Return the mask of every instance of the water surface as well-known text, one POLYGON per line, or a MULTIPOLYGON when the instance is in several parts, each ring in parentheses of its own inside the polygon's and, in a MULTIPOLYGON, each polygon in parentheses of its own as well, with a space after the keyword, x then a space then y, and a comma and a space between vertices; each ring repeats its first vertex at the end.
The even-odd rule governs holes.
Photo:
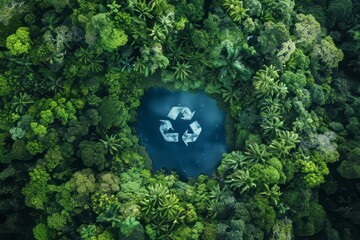
MULTIPOLYGON (((140 138, 141 144, 145 146, 148 153, 152 160, 153 170, 157 170, 163 168, 177 171, 181 178, 195 177, 202 173, 210 175, 220 162, 222 154, 227 151, 227 147, 225 137, 225 113, 218 108, 215 100, 209 97, 204 93, 175 92, 160 88, 150 88, 141 99, 141 105, 138 110, 138 115, 137 133, 140 138), (169 129, 168 133, 173 136, 178 133, 178 142, 167 142, 160 131, 161 124, 170 121, 174 130, 169 129), (196 111, 191 120, 187 119, 190 116, 185 116, 180 112, 175 121, 167 116, 173 107, 184 107, 176 109, 184 109, 187 107, 192 112, 196 111), (196 121, 201 127, 201 131, 197 138, 182 137, 187 129, 189 134, 193 134, 190 124, 194 127, 198 124, 191 124, 196 121), (183 139, 192 140, 197 139, 193 142, 187 142, 187 146, 183 139), (188 120, 180 119, 184 118, 188 120)), ((174 141, 177 139, 168 137, 168 140, 174 141)))

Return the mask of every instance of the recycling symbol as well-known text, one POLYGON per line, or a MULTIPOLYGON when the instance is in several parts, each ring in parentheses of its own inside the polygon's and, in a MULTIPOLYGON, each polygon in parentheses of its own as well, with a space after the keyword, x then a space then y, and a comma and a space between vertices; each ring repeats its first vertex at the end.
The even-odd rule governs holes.
MULTIPOLYGON (((179 133, 171 133, 167 132, 170 130, 174 130, 173 126, 169 120, 160 120, 161 124, 159 129, 165 141, 170 142, 178 142, 179 140, 179 133)), ((192 112, 188 107, 172 107, 170 111, 167 116, 169 118, 175 121, 180 114, 182 115, 181 119, 184 120, 191 121, 196 111, 192 112)), ((182 136, 183 143, 184 142, 188 147, 188 143, 195 142, 198 138, 202 130, 201 126, 200 125, 197 121, 195 121, 190 124, 189 125, 193 133, 189 133, 187 129, 182 136)))

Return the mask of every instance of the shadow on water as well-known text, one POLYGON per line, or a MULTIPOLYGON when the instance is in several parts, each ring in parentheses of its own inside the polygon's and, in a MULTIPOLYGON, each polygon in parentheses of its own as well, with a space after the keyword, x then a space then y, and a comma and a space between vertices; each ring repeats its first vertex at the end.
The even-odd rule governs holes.
POLYGON ((163 88, 150 88, 145 93, 141 101, 137 117, 138 123, 136 127, 141 144, 144 145, 148 153, 151 158, 154 171, 164 168, 167 170, 175 170, 183 180, 189 177, 196 177, 202 173, 210 175, 220 162, 222 154, 227 151, 227 147, 225 135, 225 113, 220 110, 217 105, 215 100, 209 97, 204 93, 194 93, 174 91, 170 91, 163 88), (161 124, 160 120, 169 120, 175 130, 168 131, 174 133, 179 133, 179 137, 178 142, 166 142, 159 129, 161 124), (181 120, 182 115, 181 113, 175 121, 167 117, 170 110, 175 106, 183 107, 187 107, 192 111, 196 112, 191 120, 181 120), (187 129, 189 133, 193 133, 190 127, 190 123, 197 121, 201 126, 202 130, 199 136, 195 142, 190 142, 187 147, 181 137, 187 129))

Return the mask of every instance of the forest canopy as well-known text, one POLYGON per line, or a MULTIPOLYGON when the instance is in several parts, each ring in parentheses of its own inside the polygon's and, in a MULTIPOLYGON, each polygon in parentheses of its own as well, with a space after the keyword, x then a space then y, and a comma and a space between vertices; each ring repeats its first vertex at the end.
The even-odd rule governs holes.
POLYGON ((360 89, 358 76, 360 67, 360 5, 358 0, 295 1, 291 0, 179 0, 2 0, 0 7, 0 239, 76 239, 93 240, 132 239, 213 240, 217 239, 272 240, 303 239, 355 239, 359 236, 360 212, 360 89), (185 91, 203 91, 218 101, 228 114, 227 135, 230 152, 223 154, 222 160, 211 176, 203 175, 186 180, 180 179, 176 172, 152 171, 151 161, 134 128, 141 97, 150 85, 185 91))

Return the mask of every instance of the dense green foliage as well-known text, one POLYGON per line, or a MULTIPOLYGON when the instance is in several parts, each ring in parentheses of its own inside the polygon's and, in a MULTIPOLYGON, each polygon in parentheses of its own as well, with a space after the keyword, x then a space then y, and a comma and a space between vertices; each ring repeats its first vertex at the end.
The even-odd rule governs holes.
POLYGON ((186 0, 3 0, 0 7, 0 239, 81 239, 88 240, 137 239, 213 240, 218 239, 263 239, 280 240, 300 238, 315 239, 356 239, 360 234, 360 86, 358 79, 360 64, 360 4, 358 0, 299 1, 285 0, 220 0, 216 1, 186 0), (224 154, 221 163, 211 176, 201 175, 195 179, 179 179, 176 173, 152 172, 150 159, 139 140, 133 127, 143 91, 151 85, 164 86, 174 89, 204 91, 224 106, 230 120, 226 130, 231 151, 224 154))

